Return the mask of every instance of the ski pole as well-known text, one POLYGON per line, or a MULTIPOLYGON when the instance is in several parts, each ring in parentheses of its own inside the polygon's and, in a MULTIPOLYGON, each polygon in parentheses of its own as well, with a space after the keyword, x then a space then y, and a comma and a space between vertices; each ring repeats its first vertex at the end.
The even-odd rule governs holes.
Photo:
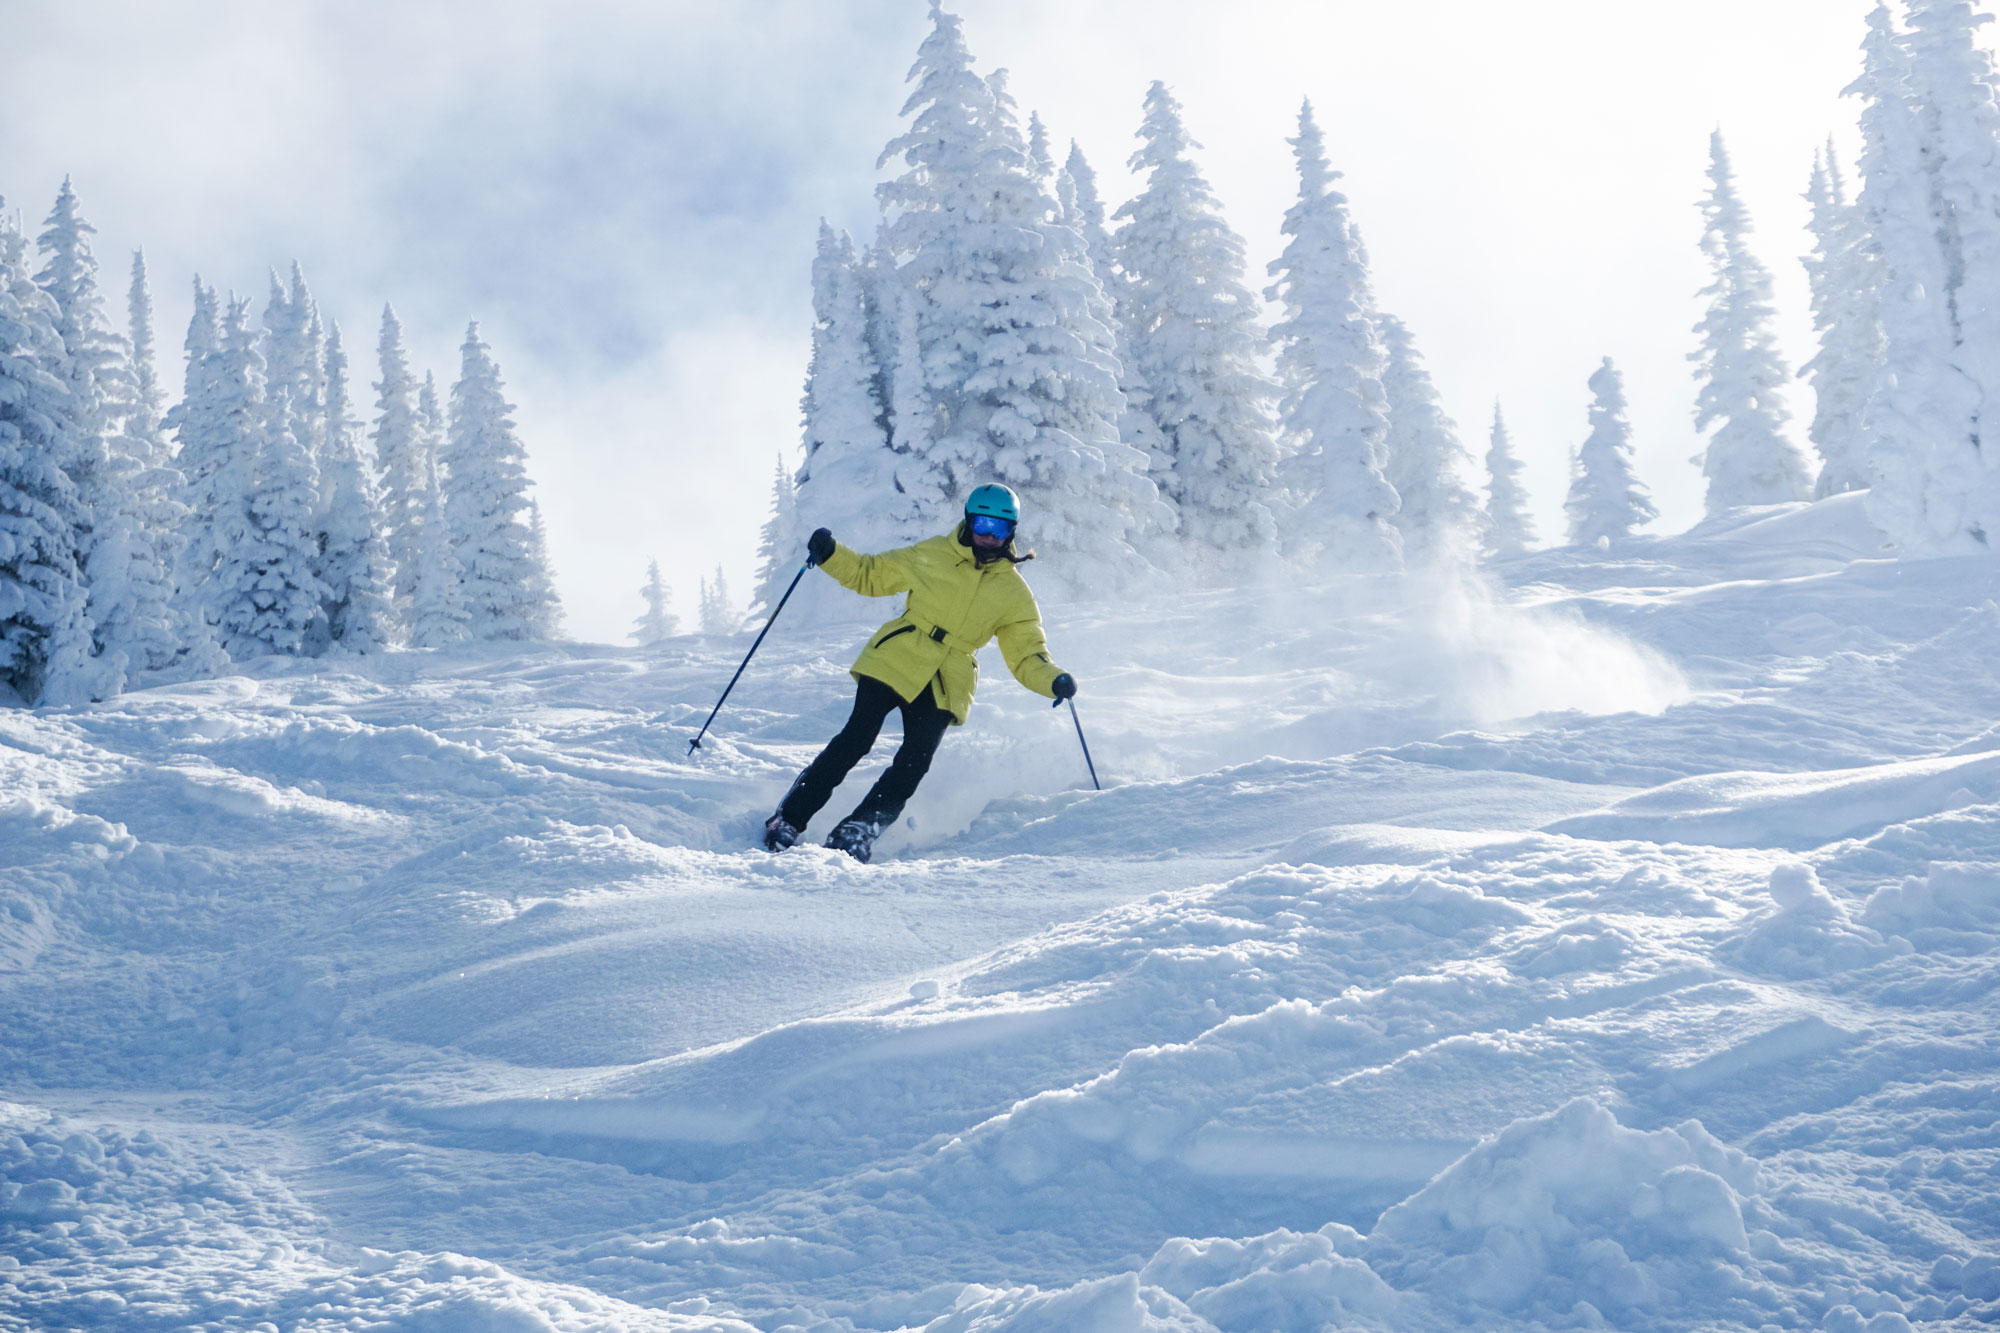
MULTIPOLYGON (((1101 785, 1098 780, 1090 754, 1074 705, 1073 696, 1067 700, 1078 737, 1095 789, 1101 791, 1101 785)), ((1059 700, 1052 706, 1060 707, 1064 700, 1059 700)))
POLYGON ((690 756, 699 748, 703 737, 742 674, 805 573, 815 565, 814 560, 809 556, 773 610, 771 615, 723 692, 717 703, 695 738, 690 741, 689 752, 690 756))

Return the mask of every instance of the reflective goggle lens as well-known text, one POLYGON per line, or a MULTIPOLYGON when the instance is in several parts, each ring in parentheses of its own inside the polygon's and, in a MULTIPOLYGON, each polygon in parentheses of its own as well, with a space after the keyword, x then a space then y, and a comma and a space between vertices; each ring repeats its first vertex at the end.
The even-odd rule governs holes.
POLYGON ((985 515, 976 515, 971 517, 971 528, 974 534, 996 536, 1004 539, 1011 536, 1015 527, 1014 523, 1006 519, 985 515))

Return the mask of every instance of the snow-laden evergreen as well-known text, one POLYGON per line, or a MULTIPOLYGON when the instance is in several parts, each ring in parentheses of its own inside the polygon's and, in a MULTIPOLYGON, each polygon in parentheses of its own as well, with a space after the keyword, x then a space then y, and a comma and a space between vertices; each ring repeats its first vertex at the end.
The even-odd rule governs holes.
POLYGON ((222 315, 218 378, 226 406, 221 428, 229 434, 228 453, 246 464, 234 472, 249 479, 242 498, 230 511, 231 528, 222 529, 210 600, 221 644, 238 661, 272 655, 299 655, 308 647, 327 592, 312 570, 317 554, 314 526, 319 481, 312 458, 294 432, 288 399, 282 389, 274 402, 265 396, 263 357, 248 322, 248 302, 230 299, 222 315))
POLYGON ((916 85, 903 110, 909 127, 885 148, 881 162, 900 157, 907 170, 878 188, 887 247, 898 263, 894 276, 913 299, 916 361, 897 355, 896 380, 920 363, 933 422, 927 454, 900 459, 896 476, 928 529, 941 532, 956 522, 965 494, 983 481, 1004 481, 1023 495, 1023 538, 1057 559, 1047 575, 1078 591, 1108 591, 1146 567, 1133 544, 1160 523, 1157 488, 1145 477, 1146 458, 1119 439, 1117 423, 1124 408, 1108 322, 1112 310, 1091 268, 1081 236, 1054 215, 1054 202, 1038 183, 1003 85, 976 76, 956 18, 933 3, 933 26, 909 75, 916 85))
POLYGON ((1984 477, 1977 442, 1978 386, 1954 365, 1957 337, 1949 297, 1951 282, 1934 209, 1923 118, 1912 91, 1909 54, 1885 3, 1869 14, 1862 76, 1846 91, 1863 99, 1860 203, 1880 272, 1879 315, 1883 338, 1884 371, 1864 411, 1869 516, 1908 552, 1931 552, 1977 545, 1974 499, 1984 477))
POLYGON ((562 637, 565 613, 556 584, 556 573, 550 550, 546 522, 537 498, 530 497, 528 502, 529 556, 526 578, 527 606, 540 610, 536 621, 537 637, 553 641, 562 637))
POLYGON ((1488 495, 1484 511, 1483 550, 1488 559, 1519 555, 1531 549, 1536 540, 1536 533, 1521 475, 1526 469, 1515 454, 1500 404, 1496 400, 1486 461, 1488 476, 1488 495))
POLYGON ((323 422, 319 472, 320 492, 317 515, 318 553, 314 571, 326 592, 323 621, 329 645, 354 653, 378 652, 388 646, 398 629, 393 603, 394 571, 387 554, 379 496, 360 447, 361 425, 353 416, 348 376, 348 361, 337 322, 329 328, 324 345, 324 395, 320 410, 323 422))
POLYGON ((805 559, 805 539, 811 529, 802 533, 793 474, 781 452, 777 457, 773 481, 771 511, 761 532, 758 556, 757 592, 751 603, 753 610, 767 614, 774 609, 805 559))
POLYGON ((1785 431, 1790 414, 1782 393, 1791 376, 1775 341, 1771 275, 1749 249, 1750 219, 1736 190, 1731 164, 1720 130, 1711 135, 1710 191, 1701 205, 1705 223, 1700 247, 1710 263, 1713 279, 1701 292, 1709 306, 1696 328, 1701 344, 1691 356, 1700 385, 1695 416, 1696 431, 1714 430, 1698 462, 1707 480, 1705 504, 1710 516, 1738 506, 1776 504, 1808 498, 1812 488, 1807 457, 1785 431))
POLYGON ((324 362, 324 327, 299 262, 292 262, 288 283, 273 270, 270 274, 270 290, 264 315, 267 336, 264 346, 267 362, 267 401, 274 407, 281 400, 290 405, 291 431, 318 464, 326 442, 326 370, 324 362))
POLYGON ((1594 398, 1589 411, 1590 433, 1576 455, 1565 505, 1571 544, 1600 545, 1622 540, 1658 516, 1646 487, 1637 479, 1622 377, 1608 356, 1587 382, 1594 398))
POLYGON ((451 390, 448 426, 440 461, 445 483, 445 514, 454 553, 464 571, 464 596, 473 639, 540 639, 553 637, 558 609, 551 582, 534 549, 534 536, 528 516, 526 449, 518 437, 497 366, 473 321, 461 349, 461 375, 451 390))
POLYGON ((176 600, 176 577, 190 513, 182 501, 184 478, 172 461, 161 427, 163 400, 155 368, 151 301, 142 256, 135 254, 128 304, 129 337, 121 381, 126 391, 117 430, 108 441, 89 576, 92 617, 108 674, 166 669, 183 656, 193 637, 176 600))
POLYGON ((429 466, 425 445, 420 436, 416 391, 403 341, 402 326, 392 306, 385 303, 377 346, 378 374, 372 440, 375 464, 379 478, 381 516, 389 560, 396 572, 394 596, 399 615, 408 615, 419 566, 420 534, 428 487, 424 470, 429 466))
POLYGON ((416 461, 423 484, 417 531, 418 548, 412 584, 409 630, 410 645, 420 649, 443 648, 469 639, 471 620, 463 594, 464 571, 454 552, 444 508, 444 494, 434 454, 427 449, 416 461))
POLYGON ((1818 155, 1805 197, 1810 207, 1814 249, 1805 259, 1818 351, 1797 373, 1812 383, 1817 407, 1808 434, 1822 461, 1814 490, 1815 499, 1868 487, 1864 417, 1867 401, 1880 382, 1884 348, 1879 312, 1880 275, 1862 207, 1849 199, 1831 137, 1822 156, 1818 155))
POLYGON ((712 580, 705 578, 701 581, 699 595, 699 626, 701 634, 734 634, 741 626, 741 618, 733 604, 723 569, 718 564, 712 580))
POLYGON ((53 301, 55 328, 64 350, 61 364, 54 370, 69 388, 68 411, 72 414, 62 461, 85 504, 77 548, 89 555, 92 514, 98 503, 99 473, 107 459, 109 438, 129 399, 122 339, 112 330, 105 315, 97 278, 98 266, 88 238, 96 229, 82 217, 70 179, 66 177, 37 241, 44 262, 34 278, 53 301))
POLYGON ((89 701, 97 683, 78 534, 85 529, 84 499, 62 462, 72 451, 65 436, 77 419, 55 301, 32 280, 25 241, 0 202, 0 683, 26 704, 68 705, 89 701))
POLYGON ((807 534, 825 525, 858 551, 876 551, 904 545, 933 533, 924 516, 908 501, 897 474, 903 455, 891 449, 879 395, 881 376, 869 338, 866 283, 851 238, 821 222, 812 274, 814 320, 811 357, 801 402, 804 458, 793 483, 777 488, 766 540, 770 550, 782 552, 773 565, 767 557, 760 573, 756 602, 771 605, 796 566, 807 534))
POLYGON ((1457 424, 1445 413, 1434 384, 1406 326, 1394 316, 1378 312, 1376 320, 1388 356, 1382 379, 1389 412, 1385 475, 1401 501, 1394 519, 1403 539, 1405 559, 1412 567, 1462 565, 1474 562, 1479 554, 1481 520, 1478 497, 1469 480, 1473 460, 1459 437, 1457 424))
POLYGON ((184 342, 185 364, 182 396, 163 418, 163 427, 173 432, 177 440, 175 461, 183 480, 182 502, 190 515, 176 580, 178 604, 186 624, 201 626, 213 638, 214 616, 209 590, 227 534, 241 533, 242 525, 234 521, 248 488, 251 462, 238 456, 235 436, 226 430, 229 388, 222 373, 220 318, 217 293, 197 276, 193 280, 193 306, 184 342))
POLYGON ((1052 190, 1056 171, 1047 130, 1038 113, 1030 113, 1027 144, 1032 173, 1039 184, 1046 190, 1052 190))
POLYGON ((2000 76, 1980 28, 1994 20, 1966 0, 1910 0, 1907 16, 1911 90, 1919 104, 1933 219, 1943 255, 1955 346, 1950 364, 1969 379, 1977 396, 1974 409, 1976 454, 1954 448, 1940 479, 1973 487, 1963 525, 1991 547, 2000 540, 2000 423, 2000 386, 2000 76))
POLYGON ((1257 358, 1263 340, 1256 301, 1244 284, 1244 244, 1224 219, 1210 188, 1188 155, 1197 146, 1183 127, 1180 108, 1163 83, 1155 82, 1146 94, 1139 149, 1128 163, 1147 177, 1144 189, 1114 213, 1124 332, 1138 373, 1151 391, 1150 409, 1165 439, 1170 467, 1154 478, 1175 508, 1185 541, 1193 551, 1209 553, 1225 569, 1241 570, 1275 548, 1279 534, 1273 509, 1279 456, 1270 409, 1276 387, 1259 369, 1257 358))
POLYGON ((166 394, 159 380, 149 277, 143 250, 134 250, 128 292, 128 347, 130 359, 131 396, 123 430, 131 454, 149 466, 167 463, 172 457, 162 424, 166 409, 166 394))
MULTIPOLYGON (((1118 422, 1120 438, 1145 456, 1148 475, 1161 476, 1172 466, 1167 441, 1151 411, 1151 393, 1139 371, 1126 334, 1122 281, 1095 174, 1079 146, 1072 140, 1068 157, 1056 180, 1061 218, 1082 237, 1095 276, 1111 302, 1115 354, 1119 367, 1118 385, 1126 404, 1118 422)), ((1162 504, 1164 527, 1178 527, 1170 507, 1162 504)))
POLYGON ((630 637, 641 646, 655 645, 674 635, 678 628, 678 619, 671 611, 672 593, 662 576, 657 557, 649 562, 646 582, 639 592, 646 608, 635 621, 630 637))
POLYGON ((1280 304, 1283 316, 1271 329, 1279 384, 1278 423, 1289 450, 1281 470, 1293 497, 1286 548, 1296 560, 1324 560, 1339 570, 1386 570, 1401 564, 1403 540, 1394 522, 1400 499, 1386 476, 1389 411, 1383 381, 1387 357, 1371 317, 1374 304, 1366 262, 1343 195, 1332 185, 1341 175, 1330 168, 1309 101, 1302 106, 1293 146, 1300 184, 1299 195, 1280 228, 1290 241, 1268 270, 1275 279, 1265 297, 1280 304))

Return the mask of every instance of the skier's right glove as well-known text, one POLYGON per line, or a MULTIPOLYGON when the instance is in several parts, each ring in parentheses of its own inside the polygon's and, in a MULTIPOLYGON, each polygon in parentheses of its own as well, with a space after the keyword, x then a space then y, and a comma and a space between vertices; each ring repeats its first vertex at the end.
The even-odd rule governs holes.
POLYGON ((1075 696, 1078 688, 1074 679, 1069 673, 1061 673, 1050 685, 1058 704, 1075 696))
POLYGON ((815 565, 821 565, 834 554, 836 547, 835 540, 829 529, 822 527, 812 533, 807 544, 809 555, 815 565))

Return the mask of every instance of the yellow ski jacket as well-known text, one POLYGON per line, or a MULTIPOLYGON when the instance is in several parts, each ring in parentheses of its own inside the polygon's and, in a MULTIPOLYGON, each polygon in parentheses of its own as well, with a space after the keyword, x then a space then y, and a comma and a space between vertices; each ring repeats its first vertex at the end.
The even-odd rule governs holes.
POLYGON ((820 568, 848 588, 870 598, 908 592, 904 613, 875 632, 851 669, 852 675, 882 680, 908 702, 929 686, 957 726, 965 723, 977 687, 978 669, 973 653, 997 637, 1009 670, 1023 686, 1053 699, 1053 682, 1063 671, 1050 660, 1035 598, 1015 565, 1003 558, 979 567, 971 550, 949 534, 878 554, 860 554, 840 543, 820 568))

